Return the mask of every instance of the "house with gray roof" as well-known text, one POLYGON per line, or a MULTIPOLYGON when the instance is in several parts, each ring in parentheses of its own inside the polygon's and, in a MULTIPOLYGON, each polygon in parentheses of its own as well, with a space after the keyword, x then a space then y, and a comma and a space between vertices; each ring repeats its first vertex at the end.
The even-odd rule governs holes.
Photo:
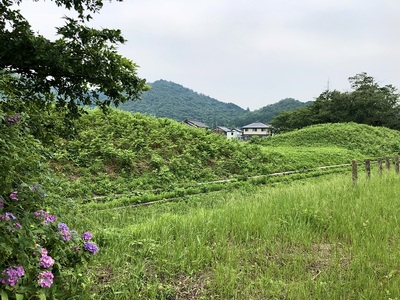
POLYGON ((271 125, 258 122, 254 123, 253 123, 243 126, 242 129, 243 135, 242 133, 243 140, 248 140, 254 136, 262 137, 271 136, 273 133, 273 129, 274 129, 271 125))
POLYGON ((199 121, 195 120, 193 120, 185 119, 185 120, 181 122, 183 123, 193 127, 199 128, 203 128, 208 129, 209 127, 205 124, 199 121))
POLYGON ((238 129, 235 128, 231 129, 228 128, 223 126, 217 126, 213 131, 219 134, 223 135, 228 139, 237 139, 241 140, 242 136, 242 131, 238 129))

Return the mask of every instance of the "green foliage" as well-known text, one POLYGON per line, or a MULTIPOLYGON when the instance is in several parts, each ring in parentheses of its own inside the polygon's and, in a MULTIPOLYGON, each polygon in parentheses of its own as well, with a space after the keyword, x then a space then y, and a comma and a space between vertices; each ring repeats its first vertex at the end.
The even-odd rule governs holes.
POLYGON ((0 193, 10 190, 13 185, 18 185, 26 182, 37 181, 44 182, 45 178, 48 173, 46 167, 47 153, 38 140, 33 137, 26 122, 26 114, 20 114, 15 111, 6 110, 2 106, 0 101, 0 163, 1 167, 0 178, 0 193))
POLYGON ((190 127, 172 120, 113 110, 106 115, 102 114, 99 110, 91 111, 76 122, 76 136, 71 139, 60 139, 54 146, 54 156, 53 165, 54 169, 67 175, 72 179, 73 188, 68 190, 76 194, 81 189, 84 196, 83 188, 99 186, 99 175, 107 174, 109 182, 115 182, 124 177, 125 184, 121 191, 148 189, 163 187, 179 182, 208 181, 244 174, 255 174, 268 171, 263 164, 252 164, 253 159, 265 163, 262 152, 256 146, 235 141, 230 141, 210 131, 190 127), (128 181, 130 186, 125 185, 128 181))
MULTIPOLYGON (((80 293, 84 287, 86 276, 79 276, 79 269, 90 256, 84 249, 84 241, 72 231, 61 232, 54 222, 54 217, 46 212, 61 213, 56 207, 60 207, 56 197, 51 191, 56 183, 48 167, 49 152, 33 134, 37 134, 49 144, 49 138, 53 139, 54 135, 46 126, 45 116, 36 111, 35 103, 28 103, 24 109, 25 113, 18 113, 22 103, 16 99, 4 98, 0 101, 0 231, 0 290, 2 299, 23 299, 23 297, 44 297, 51 295, 58 299, 80 293), (45 289, 39 285, 44 283, 38 279, 39 273, 48 276, 46 282, 53 287, 45 289), (55 262, 51 266, 45 267, 38 265, 43 258, 55 262), (45 198, 46 191, 38 182, 50 187, 50 196, 45 198), (67 233, 69 241, 64 240, 67 233), (47 130, 46 134, 39 129, 47 130)), ((10 92, 7 97, 12 97, 10 92)))
POLYGON ((390 84, 382 87, 377 84, 374 79, 365 73, 361 73, 349 78, 350 83, 353 91, 349 92, 340 92, 336 90, 323 92, 316 100, 313 104, 307 107, 290 112, 286 112, 279 115, 270 123, 283 131, 296 129, 315 124, 328 123, 353 122, 375 126, 382 126, 394 129, 400 129, 399 116, 400 112, 399 99, 399 94, 396 88, 390 84))

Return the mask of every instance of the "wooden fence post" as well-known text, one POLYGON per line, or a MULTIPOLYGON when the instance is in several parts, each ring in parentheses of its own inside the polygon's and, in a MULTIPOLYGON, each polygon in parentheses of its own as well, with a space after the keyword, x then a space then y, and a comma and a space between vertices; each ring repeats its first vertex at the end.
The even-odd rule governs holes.
POLYGON ((352 176, 353 184, 356 185, 357 183, 357 175, 358 177, 357 168, 357 162, 358 161, 354 160, 352 162, 352 176))
POLYGON ((390 169, 390 157, 388 156, 386 156, 385 162, 386 170, 389 171, 390 169))
POLYGON ((367 179, 370 179, 370 161, 368 158, 365 162, 365 167, 367 179))
POLYGON ((396 174, 399 174, 400 169, 399 166, 399 157, 396 153, 394 160, 395 166, 395 170, 396 174))
POLYGON ((378 166, 378 169, 379 175, 382 175, 382 158, 378 158, 377 162, 378 166))

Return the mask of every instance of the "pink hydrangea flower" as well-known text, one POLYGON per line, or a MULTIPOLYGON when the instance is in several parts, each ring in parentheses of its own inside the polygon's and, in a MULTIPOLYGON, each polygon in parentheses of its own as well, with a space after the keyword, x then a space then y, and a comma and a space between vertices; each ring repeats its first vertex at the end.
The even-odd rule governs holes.
POLYGON ((38 280, 37 282, 40 287, 45 288, 49 288, 53 283, 54 275, 49 271, 43 271, 38 274, 38 280))
POLYGON ((43 210, 41 210, 34 212, 34 215, 40 219, 44 220, 44 223, 47 225, 52 222, 56 221, 57 217, 55 215, 51 215, 47 212, 43 210))
POLYGON ((21 277, 25 275, 24 267, 16 265, 14 266, 12 266, 3 271, 3 274, 7 276, 5 277, 0 279, 0 283, 12 286, 15 286, 18 282, 20 278, 21 277))
POLYGON ((40 266, 44 268, 49 268, 53 266, 55 262, 55 261, 52 257, 45 254, 46 255, 42 255, 39 262, 39 266, 40 266))
POLYGON ((13 192, 8 196, 13 200, 18 201, 19 200, 18 197, 18 192, 16 191, 14 192, 13 192))

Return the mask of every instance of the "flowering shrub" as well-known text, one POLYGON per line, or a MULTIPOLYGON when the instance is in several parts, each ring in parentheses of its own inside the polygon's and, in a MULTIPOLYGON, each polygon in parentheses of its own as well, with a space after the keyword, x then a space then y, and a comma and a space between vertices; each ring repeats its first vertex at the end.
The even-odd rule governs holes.
POLYGON ((3 278, 0 279, 0 283, 12 286, 15 286, 18 282, 20 278, 21 277, 25 275, 25 272, 23 267, 21 266, 11 266, 2 272, 3 278))
POLYGON ((80 235, 77 231, 69 229, 68 225, 57 221, 56 215, 41 209, 44 199, 43 186, 39 190, 35 184, 34 187, 22 186, 0 197, 0 298, 11 299, 25 297, 29 299, 36 297, 44 299, 48 296, 59 299, 67 296, 68 282, 74 281, 82 284, 85 278, 79 274, 79 267, 83 266, 91 256, 95 255, 99 250, 96 244, 92 242, 93 235, 88 231, 80 235))

